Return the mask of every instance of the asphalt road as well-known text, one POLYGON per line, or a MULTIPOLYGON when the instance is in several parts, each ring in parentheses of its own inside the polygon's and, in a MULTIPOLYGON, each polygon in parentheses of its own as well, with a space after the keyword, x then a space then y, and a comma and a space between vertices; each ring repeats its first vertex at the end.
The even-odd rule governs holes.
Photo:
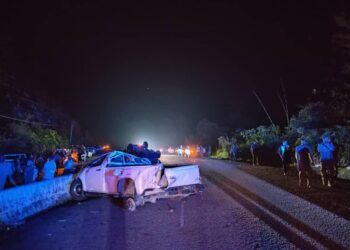
POLYGON ((70 203, 50 210, 26 221, 23 225, 11 230, 0 237, 0 249, 149 249, 315 249, 330 248, 335 249, 350 248, 350 222, 328 212, 271 185, 246 174, 237 169, 237 164, 204 159, 188 160, 172 156, 166 156, 162 158, 164 164, 187 163, 199 164, 204 183, 206 187, 202 194, 188 197, 186 199, 158 200, 156 204, 147 203, 134 212, 130 212, 123 209, 119 201, 107 197, 90 199, 81 203, 70 203))

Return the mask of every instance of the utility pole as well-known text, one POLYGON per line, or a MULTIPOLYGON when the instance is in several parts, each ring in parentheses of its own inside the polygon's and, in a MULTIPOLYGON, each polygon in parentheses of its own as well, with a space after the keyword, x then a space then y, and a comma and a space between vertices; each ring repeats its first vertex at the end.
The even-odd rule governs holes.
POLYGON ((70 145, 72 145, 73 133, 75 123, 73 119, 71 122, 70 131, 70 140, 69 141, 70 145))
POLYGON ((258 95, 254 90, 253 93, 256 98, 264 111, 270 122, 273 127, 275 127, 275 125, 272 120, 270 115, 267 110, 265 106, 258 95))
POLYGON ((282 91, 282 95, 279 94, 279 92, 277 92, 278 97, 280 101, 286 117, 287 124, 288 130, 290 127, 290 120, 288 106, 286 90, 284 84, 282 77, 280 81, 282 91))

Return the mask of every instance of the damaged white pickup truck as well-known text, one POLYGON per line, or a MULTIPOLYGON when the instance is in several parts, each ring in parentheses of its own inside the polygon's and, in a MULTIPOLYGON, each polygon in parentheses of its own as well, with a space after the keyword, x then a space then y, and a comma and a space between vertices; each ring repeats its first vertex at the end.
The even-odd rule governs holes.
POLYGON ((146 158, 142 158, 119 151, 114 151, 103 155, 93 161, 81 170, 75 177, 70 188, 70 194, 74 200, 81 201, 87 198, 87 196, 108 195, 124 198, 127 209, 131 211, 135 210, 136 206, 140 206, 147 202, 155 203, 157 199, 164 198, 169 198, 179 196, 183 197, 202 192, 203 188, 200 176, 198 165, 189 165, 165 167, 159 160, 157 164, 152 164, 150 160, 146 158))

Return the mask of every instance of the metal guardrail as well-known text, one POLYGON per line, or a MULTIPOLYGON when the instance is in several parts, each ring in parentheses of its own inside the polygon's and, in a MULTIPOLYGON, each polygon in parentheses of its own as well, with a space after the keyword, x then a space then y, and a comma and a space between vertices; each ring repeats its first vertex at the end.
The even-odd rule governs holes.
POLYGON ((23 153, 19 153, 17 154, 5 154, 4 157, 6 162, 12 162, 16 159, 18 159, 22 157, 27 158, 27 155, 23 153))

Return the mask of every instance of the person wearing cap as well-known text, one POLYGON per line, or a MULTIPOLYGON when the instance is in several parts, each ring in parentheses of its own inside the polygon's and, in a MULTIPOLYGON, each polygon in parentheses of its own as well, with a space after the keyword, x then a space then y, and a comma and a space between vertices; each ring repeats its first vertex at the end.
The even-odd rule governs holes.
POLYGON ((230 149, 230 160, 232 161, 236 161, 237 157, 236 158, 237 154, 238 148, 236 144, 234 143, 232 143, 230 149))
POLYGON ((312 150, 305 139, 301 139, 300 145, 297 146, 295 150, 295 157, 297 161, 297 168, 299 176, 299 186, 302 186, 303 180, 305 176, 306 179, 306 187, 311 188, 310 182, 311 170, 312 172, 311 166, 313 162, 312 157, 312 150))
POLYGON ((282 144, 279 146, 278 150, 278 154, 281 159, 282 163, 283 172, 284 176, 286 176, 289 169, 289 168, 291 161, 291 148, 289 145, 287 140, 283 140, 282 144))
POLYGON ((318 145, 317 149, 320 155, 321 165, 321 173, 322 183, 323 185, 327 185, 328 187, 332 187, 333 183, 334 172, 335 166, 334 168, 335 163, 334 158, 335 151, 335 147, 331 140, 330 136, 327 134, 323 136, 322 137, 322 143, 318 144, 318 145))

